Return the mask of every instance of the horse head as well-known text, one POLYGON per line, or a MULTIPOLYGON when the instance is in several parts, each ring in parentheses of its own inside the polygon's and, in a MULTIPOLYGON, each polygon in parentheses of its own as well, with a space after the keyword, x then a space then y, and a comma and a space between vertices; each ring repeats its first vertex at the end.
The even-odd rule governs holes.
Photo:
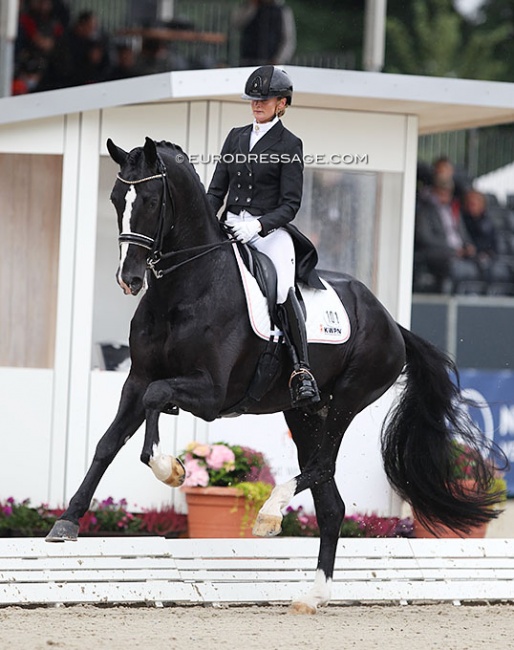
POLYGON ((126 294, 137 295, 143 286, 149 259, 156 249, 162 236, 166 218, 165 212, 171 206, 166 206, 166 169, 162 160, 158 153, 156 143, 147 136, 144 147, 139 147, 127 152, 116 145, 111 139, 107 139, 107 147, 112 159, 121 167, 111 194, 111 200, 116 210, 118 221, 120 252, 119 264, 116 275, 117 281, 126 294))

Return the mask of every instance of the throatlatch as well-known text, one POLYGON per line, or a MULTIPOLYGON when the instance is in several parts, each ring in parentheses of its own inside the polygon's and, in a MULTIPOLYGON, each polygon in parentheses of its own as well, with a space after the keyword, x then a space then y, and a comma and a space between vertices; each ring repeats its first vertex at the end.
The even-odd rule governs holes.
POLYGON ((284 338, 293 362, 293 371, 289 381, 292 403, 293 407, 300 407, 320 402, 320 394, 314 377, 309 367, 308 354, 308 346, 304 314, 294 289, 290 287, 287 300, 277 308, 281 327, 284 334, 284 338))

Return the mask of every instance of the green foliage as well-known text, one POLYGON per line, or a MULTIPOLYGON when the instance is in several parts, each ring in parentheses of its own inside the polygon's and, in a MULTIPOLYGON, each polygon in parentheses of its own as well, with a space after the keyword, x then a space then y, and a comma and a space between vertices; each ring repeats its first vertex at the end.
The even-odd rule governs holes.
MULTIPOLYGON (((100 502, 93 501, 92 509, 88 510, 79 522, 79 533, 104 533, 121 532, 126 534, 141 532, 158 535, 183 532, 187 527, 187 516, 178 513, 171 507, 165 507, 158 509, 149 509, 139 513, 131 513, 127 511, 127 503, 124 498, 118 502, 110 497, 100 502)), ((63 513, 63 509, 49 509, 45 503, 36 508, 31 507, 29 498, 18 503, 14 498, 10 497, 5 502, 0 502, 0 534, 24 537, 44 535, 48 533, 59 516, 63 513)))
POLYGON ((288 0, 288 4, 294 12, 297 34, 297 54, 338 52, 353 51, 359 58, 361 54, 364 20, 363 3, 355 0, 348 0, 344 2, 337 0, 326 0, 314 4, 311 0, 288 0))
MULTIPOLYGON (((411 537, 413 525, 411 518, 402 519, 395 517, 383 517, 373 514, 356 514, 346 517, 343 521, 340 531, 340 537, 365 538, 378 538, 411 537)), ((301 507, 296 509, 288 507, 283 519, 281 536, 303 536, 318 537, 320 533, 315 515, 305 513, 301 507)))
POLYGON ((43 504, 37 508, 31 507, 29 498, 17 503, 13 497, 10 497, 3 502, 0 502, 0 532, 5 533, 9 532, 21 536, 28 536, 46 534, 51 528, 57 517, 43 504))
POLYGON ((271 494, 273 487, 271 484, 262 482, 244 482, 237 484, 236 488, 244 497, 248 507, 258 510, 262 507, 271 494))
POLYGON ((244 482, 237 484, 236 489, 244 498, 245 513, 242 520, 241 524, 243 531, 247 526, 250 519, 258 512, 270 495, 273 488, 271 484, 260 481, 256 482, 244 482))
POLYGON ((412 0, 408 11, 402 14, 388 15, 386 33, 386 60, 385 71, 392 72, 423 75, 498 80, 507 77, 507 66, 505 60, 499 59, 495 56, 495 48, 509 37, 510 27, 506 24, 487 30, 477 27, 471 30, 464 19, 456 11, 451 0, 412 0))

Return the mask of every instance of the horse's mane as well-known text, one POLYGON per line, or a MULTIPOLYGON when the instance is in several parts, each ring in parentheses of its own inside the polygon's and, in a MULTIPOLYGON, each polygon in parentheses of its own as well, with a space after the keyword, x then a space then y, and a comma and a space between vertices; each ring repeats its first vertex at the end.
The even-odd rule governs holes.
POLYGON ((183 169, 187 170, 189 173, 193 182, 204 198, 205 205, 210 213, 211 211, 210 203, 208 203, 206 190, 195 167, 190 161, 188 156, 179 145, 165 140, 160 141, 156 143, 157 148, 163 150, 164 153, 170 154, 175 161, 176 157, 176 154, 181 154, 183 157, 180 163, 183 169))

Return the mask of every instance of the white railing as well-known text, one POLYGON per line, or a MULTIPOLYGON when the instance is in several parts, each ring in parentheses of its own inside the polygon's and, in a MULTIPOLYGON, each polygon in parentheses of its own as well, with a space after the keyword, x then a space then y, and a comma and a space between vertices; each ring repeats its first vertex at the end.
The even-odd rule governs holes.
MULTIPOLYGON (((76 543, 48 544, 42 539, 0 539, 0 605, 21 605, 75 603, 144 603, 153 605, 223 603, 287 603, 307 592, 313 583, 319 540, 313 538, 169 540, 159 537, 122 537, 116 538, 83 538, 76 543)), ((333 603, 444 601, 514 601, 514 539, 484 539, 425 540, 413 539, 340 539, 333 585, 333 603)))

